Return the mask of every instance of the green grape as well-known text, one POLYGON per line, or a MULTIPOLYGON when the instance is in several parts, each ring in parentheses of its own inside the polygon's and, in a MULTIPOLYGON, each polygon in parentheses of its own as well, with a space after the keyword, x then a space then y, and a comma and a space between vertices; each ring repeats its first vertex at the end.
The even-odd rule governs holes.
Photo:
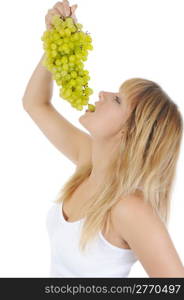
POLYGON ((78 96, 74 91, 73 95, 73 99, 76 101, 78 98, 78 96))
POLYGON ((63 51, 63 47, 61 46, 63 45, 59 46, 58 50, 62 53, 63 51))
POLYGON ((68 28, 66 29, 65 30, 65 35, 69 37, 71 34, 71 32, 69 28, 68 28))
POLYGON ((88 81, 90 80, 89 71, 85 70, 83 61, 86 61, 88 56, 88 50, 93 50, 92 39, 88 34, 82 31, 83 26, 79 23, 75 24, 71 17, 61 18, 57 15, 54 15, 51 20, 52 28, 45 31, 41 37, 45 54, 43 61, 43 65, 52 73, 53 78, 60 87, 59 93, 60 97, 67 101, 70 105, 78 110, 82 110, 84 105, 88 105, 89 97, 94 92, 88 85, 88 81))
POLYGON ((57 72, 55 76, 56 76, 57 79, 61 79, 62 77, 61 72, 57 72))
POLYGON ((56 25, 60 23, 60 19, 55 15, 54 15, 51 21, 51 24, 56 25))
POLYGON ((61 72, 62 68, 61 66, 60 66, 56 68, 58 72, 61 72))
POLYGON ((78 29, 82 29, 83 27, 83 25, 79 23, 76 24, 76 25, 78 29))
POLYGON ((61 59, 56 59, 55 64, 59 66, 62 64, 61 59))
POLYGON ((66 43, 61 46, 63 51, 66 51, 67 53, 68 49, 68 45, 66 43))
POLYGON ((75 63, 70 61, 69 63, 68 63, 70 67, 74 67, 75 65, 75 63))
POLYGON ((53 50, 52 52, 51 50, 51 56, 54 57, 57 55, 57 51, 53 50))
POLYGON ((86 99, 82 100, 82 104, 85 105, 89 104, 88 103, 88 101, 89 100, 86 99))
POLYGON ((93 46, 90 44, 88 45, 87 46, 87 50, 93 50, 93 46))
POLYGON ((77 77, 76 80, 77 84, 83 85, 82 84, 83 81, 81 77, 77 77))
POLYGON ((65 36, 65 32, 63 28, 61 28, 61 30, 60 28, 58 32, 60 35, 60 37, 64 37, 65 36))
POLYGON ((83 54, 77 53, 76 56, 79 60, 81 60, 83 56, 81 55, 83 54))
POLYGON ((87 35, 86 38, 87 42, 91 43, 92 41, 92 40, 91 36, 87 35))
MULTIPOLYGON (((84 65, 81 61, 78 65, 78 68, 82 71, 84 66, 84 65)), ((82 74, 83 74, 84 73, 82 73, 82 74)))
POLYGON ((72 18, 66 18, 66 21, 65 22, 68 27, 70 27, 70 25, 73 25, 73 21, 72 18))
POLYGON ((89 71, 85 70, 83 72, 84 75, 88 75, 89 73, 89 71))
POLYGON ((71 78, 70 74, 67 74, 64 76, 64 80, 69 81, 71 78))
POLYGON ((54 43, 60 46, 62 43, 63 45, 63 39, 59 39, 54 43))
POLYGON ((92 111, 93 113, 95 110, 95 106, 91 104, 88 104, 88 110, 92 111))
POLYGON ((76 32, 77 30, 75 26, 71 26, 70 29, 72 33, 76 32))
POLYGON ((72 50, 74 48, 74 44, 72 42, 68 42, 68 47, 72 50))
MULTIPOLYGON (((77 85, 76 87, 76 91, 82 91, 83 90, 81 85, 77 85)), ((77 84, 77 79, 76 82, 77 84)))
POLYGON ((69 67, 68 73, 69 71, 70 75, 73 70, 74 72, 74 67, 69 67))
POLYGON ((91 95, 93 92, 94 91, 90 88, 88 86, 85 90, 86 95, 91 95))
POLYGON ((60 34, 59 36, 58 32, 56 32, 53 34, 53 38, 56 42, 59 38, 60 40, 60 34))
POLYGON ((66 55, 61 58, 61 62, 64 64, 68 63, 68 57, 66 55))
POLYGON ((77 72, 73 71, 71 73, 71 77, 74 78, 78 77, 77 76, 77 72))
POLYGON ((67 44, 69 43, 69 39, 66 37, 64 37, 63 40, 64 43, 67 44))
POLYGON ((88 54, 87 50, 82 50, 82 54, 83 56, 87 56, 88 54))
POLYGON ((61 74, 61 75, 63 78, 66 74, 67 76, 67 71, 63 71, 63 69, 60 74, 61 74))
POLYGON ((67 71, 68 71, 69 67, 69 65, 67 64, 63 64, 62 69, 62 70, 67 71))
POLYGON ((69 60, 70 62, 74 62, 75 60, 75 55, 71 55, 70 57, 69 55, 69 60))
POLYGON ((87 82, 85 78, 82 79, 82 84, 85 85, 87 84, 87 82))
POLYGON ((78 33, 77 31, 73 38, 74 41, 76 41, 80 39, 80 37, 78 33))
POLYGON ((65 92, 65 96, 68 97, 70 97, 72 93, 72 90, 71 89, 67 89, 65 92))
POLYGON ((69 83, 71 86, 75 87, 77 83, 76 82, 74 79, 71 79, 69 83))
POLYGON ((78 69, 78 73, 80 77, 81 75, 81 78, 84 74, 83 73, 83 69, 81 67, 80 70, 78 66, 79 71, 78 69))
POLYGON ((88 82, 90 80, 90 76, 86 75, 82 78, 88 82))
POLYGON ((71 41, 74 42, 75 42, 75 35, 72 34, 71 37, 71 41))
POLYGON ((55 79, 58 86, 61 85, 61 80, 59 79, 55 79))
POLYGON ((81 99, 76 98, 78 99, 75 101, 75 103, 77 107, 80 106, 81 106, 81 99))

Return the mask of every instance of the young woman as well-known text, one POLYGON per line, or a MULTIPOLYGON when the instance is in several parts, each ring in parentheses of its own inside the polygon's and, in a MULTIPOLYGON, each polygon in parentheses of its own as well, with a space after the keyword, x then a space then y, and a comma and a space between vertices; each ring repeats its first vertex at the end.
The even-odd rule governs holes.
MULTIPOLYGON (((120 87, 119 92, 100 92, 95 112, 87 112, 79 117, 79 121, 87 129, 90 134, 85 133, 74 126, 56 111, 50 102, 53 86, 51 75, 41 63, 41 59, 28 84, 23 100, 24 108, 51 142, 77 166, 75 172, 61 190, 49 211, 47 217, 47 225, 51 246, 51 255, 50 276, 57 277, 127 277, 133 264, 139 260, 150 277, 184 277, 184 268, 168 232, 167 227, 169 218, 171 194, 183 132, 183 120, 178 107, 158 84, 150 80, 139 78, 133 78, 125 81, 120 87)), ((57 14, 66 16, 71 15, 76 20, 74 13, 76 6, 69 7, 69 3, 64 0, 55 4, 53 9, 49 10, 46 19, 47 30, 49 28, 51 16, 57 14)))

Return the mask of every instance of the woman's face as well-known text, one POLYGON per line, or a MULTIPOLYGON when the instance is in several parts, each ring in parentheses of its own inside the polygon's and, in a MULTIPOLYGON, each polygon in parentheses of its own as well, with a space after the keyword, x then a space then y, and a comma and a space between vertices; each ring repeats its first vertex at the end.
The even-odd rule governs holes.
POLYGON ((100 91, 99 96, 99 101, 95 102, 96 108, 95 112, 85 112, 84 115, 80 116, 79 120, 81 123, 89 132, 94 138, 107 138, 115 136, 119 132, 121 131, 123 125, 128 117, 130 112, 129 107, 125 101, 125 98, 123 98, 122 94, 118 93, 100 91))

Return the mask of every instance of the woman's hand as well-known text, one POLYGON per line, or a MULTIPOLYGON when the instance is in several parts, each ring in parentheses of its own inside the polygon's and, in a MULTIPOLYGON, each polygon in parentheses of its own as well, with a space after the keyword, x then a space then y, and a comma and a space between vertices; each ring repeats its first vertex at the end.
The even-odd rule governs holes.
POLYGON ((67 0, 63 0, 62 2, 58 2, 54 5, 52 9, 49 9, 47 15, 45 16, 45 20, 46 28, 47 30, 52 28, 52 26, 51 21, 53 16, 56 15, 61 16, 65 18, 70 16, 73 20, 75 24, 76 23, 78 22, 76 17, 75 15, 75 11, 78 5, 77 4, 73 5, 70 8, 69 3, 69 1, 67 0))

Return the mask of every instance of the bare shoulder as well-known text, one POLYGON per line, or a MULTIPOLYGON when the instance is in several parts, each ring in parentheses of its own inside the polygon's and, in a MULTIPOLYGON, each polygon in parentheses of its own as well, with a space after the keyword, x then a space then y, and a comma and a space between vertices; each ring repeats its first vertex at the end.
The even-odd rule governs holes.
POLYGON ((139 218, 141 214, 144 215, 148 216, 149 215, 155 216, 157 219, 158 217, 155 213, 150 203, 145 202, 144 199, 143 195, 141 192, 137 191, 137 192, 126 196, 121 198, 114 209, 114 213, 118 219, 119 220, 127 220, 132 218, 132 221, 135 222, 138 217, 137 213, 138 214, 140 214, 139 216, 139 218), (134 213, 136 213, 136 215, 133 216, 134 213))
POLYGON ((141 193, 128 195, 127 197, 122 198, 116 206, 113 213, 114 216, 116 229, 123 240, 125 240, 136 255, 147 273, 151 277, 184 277, 184 268, 177 252, 167 229, 165 225, 150 204, 145 202, 141 193))
POLYGON ((146 212, 147 209, 147 212, 151 213, 151 206, 145 203, 141 192, 137 192, 135 193, 121 197, 116 205, 113 207, 112 211, 112 215, 113 226, 120 237, 128 244, 127 233, 127 229, 129 232, 128 225, 129 224, 135 224, 140 216, 138 218, 138 211, 142 214, 144 210, 144 216, 146 212))
POLYGON ((155 222, 159 216, 155 216, 154 212, 150 204, 145 202, 142 193, 137 191, 138 192, 125 196, 127 197, 121 197, 119 201, 113 209, 113 222, 117 231, 122 238, 122 239, 128 243, 127 230, 129 233, 129 226, 135 224, 139 222, 145 222, 147 217, 148 218, 151 216, 155 218, 155 222))

